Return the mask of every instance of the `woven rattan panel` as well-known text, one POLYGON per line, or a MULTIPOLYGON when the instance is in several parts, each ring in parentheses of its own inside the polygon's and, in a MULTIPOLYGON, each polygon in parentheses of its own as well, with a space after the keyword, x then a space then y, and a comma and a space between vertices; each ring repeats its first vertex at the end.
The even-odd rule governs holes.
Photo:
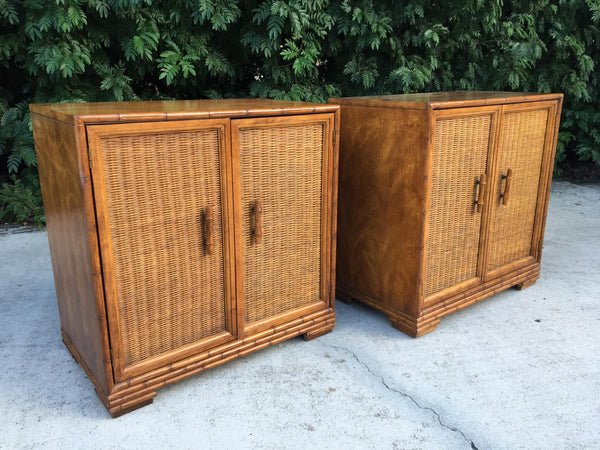
POLYGON ((542 162, 548 113, 547 109, 533 111, 514 112, 505 114, 502 136, 497 184, 498 188, 495 194, 495 209, 493 217, 489 258, 489 270, 496 269, 530 255, 542 162), (500 178, 509 169, 513 169, 509 200, 506 205, 501 205, 500 196, 505 183, 500 178))
POLYGON ((251 323, 320 300, 322 159, 323 155, 323 124, 307 124, 295 126, 267 127, 240 129, 241 204, 243 220, 243 258, 245 321, 251 323), (262 242, 255 245, 252 233, 252 206, 256 200, 262 201, 262 242))
POLYGON ((486 172, 487 156, 490 143, 491 115, 478 115, 460 118, 438 119, 435 127, 431 203, 429 214, 429 228, 427 242, 425 297, 477 276, 478 251, 480 238, 481 214, 477 212, 474 203, 476 192, 476 180, 486 172))
POLYGON ((102 153, 112 247, 124 362, 129 365, 225 331, 224 268, 218 131, 214 130, 106 138, 102 143, 102 153), (214 254, 207 256, 204 245, 202 216, 207 206, 213 207, 214 221, 214 254))

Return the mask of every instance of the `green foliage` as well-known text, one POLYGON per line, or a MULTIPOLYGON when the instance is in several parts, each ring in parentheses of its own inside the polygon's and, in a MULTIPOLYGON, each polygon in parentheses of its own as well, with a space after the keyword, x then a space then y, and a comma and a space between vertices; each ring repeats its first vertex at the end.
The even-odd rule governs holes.
POLYGON ((25 185, 25 180, 17 179, 16 175, 12 175, 9 182, 3 183, 0 187, 0 201, 4 205, 0 210, 0 221, 8 217, 12 218, 19 222, 30 221, 34 221, 41 230, 45 221, 42 204, 41 194, 37 178, 29 179, 25 178, 28 183, 25 185))
POLYGON ((506 0, 453 0, 443 3, 420 0, 395 1, 389 0, 253 0, 0 0, 0 220, 42 220, 41 208, 28 102, 46 102, 208 98, 257 97, 324 102, 328 97, 450 90, 504 90, 566 93, 557 156, 558 165, 568 156, 600 163, 600 110, 598 106, 600 75, 595 66, 600 57, 600 3, 596 0, 573 0, 565 2, 506 0))

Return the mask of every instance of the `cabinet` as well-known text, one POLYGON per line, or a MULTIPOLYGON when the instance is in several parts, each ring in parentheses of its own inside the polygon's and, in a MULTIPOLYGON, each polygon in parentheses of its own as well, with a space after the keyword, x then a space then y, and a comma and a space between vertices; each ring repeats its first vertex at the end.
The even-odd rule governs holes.
POLYGON ((113 417, 152 402, 158 388, 297 335, 310 339, 330 331, 335 324, 334 297, 337 151, 335 141, 339 107, 328 105, 249 99, 224 101, 191 101, 30 105, 62 331, 63 341, 95 385, 96 392, 113 417))
POLYGON ((530 94, 487 92, 449 92, 332 99, 331 103, 341 104, 341 120, 337 276, 338 298, 357 299, 388 314, 393 326, 414 337, 433 331, 443 316, 512 286, 523 288, 533 283, 539 276, 543 236, 562 99, 562 94, 530 94))

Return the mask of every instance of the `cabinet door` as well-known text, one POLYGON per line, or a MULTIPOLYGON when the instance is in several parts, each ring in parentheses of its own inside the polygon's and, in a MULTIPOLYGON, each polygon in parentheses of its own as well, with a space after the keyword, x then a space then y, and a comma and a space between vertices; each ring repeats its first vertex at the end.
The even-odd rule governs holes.
POLYGON ((424 296, 432 302, 449 293, 452 288, 459 285, 464 289, 467 285, 481 283, 480 256, 482 221, 482 207, 478 208, 476 202, 484 203, 486 198, 484 185, 480 184, 482 177, 486 178, 488 159, 493 148, 494 132, 499 111, 499 108, 464 108, 464 109, 440 111, 436 113, 434 126, 430 200, 426 246, 424 296))
POLYGON ((539 232, 542 223, 545 180, 549 171, 548 156, 553 137, 553 118, 555 114, 555 103, 545 103, 522 106, 505 107, 501 129, 497 171, 495 175, 495 187, 491 205, 493 209, 489 244, 488 276, 496 276, 494 272, 512 264, 526 264, 536 260, 537 244, 535 237, 539 232))
POLYGON ((333 114, 232 120, 232 146, 234 177, 234 194, 236 211, 237 291, 240 327, 247 335, 323 308, 329 304, 329 269, 331 237, 330 227, 332 147, 333 114))
POLYGON ((232 339, 235 331, 234 308, 232 301, 230 226, 230 194, 228 168, 229 120, 193 121, 94 126, 88 128, 88 140, 91 152, 92 172, 106 301, 115 379, 119 381, 232 339))

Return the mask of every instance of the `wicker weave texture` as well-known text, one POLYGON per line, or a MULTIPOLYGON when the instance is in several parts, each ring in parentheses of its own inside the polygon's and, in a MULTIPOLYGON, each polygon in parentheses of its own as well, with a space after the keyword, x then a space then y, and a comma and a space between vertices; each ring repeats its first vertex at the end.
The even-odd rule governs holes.
POLYGON ((209 129, 190 132, 178 132, 104 138, 102 144, 102 153, 119 313, 123 352, 125 365, 129 365, 225 331, 224 267, 218 131, 209 129), (210 206, 214 211, 214 254, 207 255, 204 246, 203 212, 210 206))
POLYGON ((489 257, 489 270, 493 270, 530 255, 538 193, 548 114, 547 108, 541 110, 514 112, 505 115, 502 131, 502 142, 500 152, 499 168, 494 205, 495 209, 492 222, 491 241, 489 257), (509 200, 506 205, 501 204, 500 194, 505 186, 501 176, 506 174, 509 168, 513 170, 509 200))
POLYGON ((296 308, 320 299, 322 174, 323 142, 323 124, 305 124, 269 127, 244 128, 240 130, 240 146, 241 198, 243 237, 243 259, 245 318, 246 323, 252 323, 296 308), (260 244, 254 243, 252 206, 257 199, 262 202, 262 238, 260 244))
POLYGON ((432 186, 426 261, 425 292, 426 297, 477 276, 478 251, 480 238, 481 214, 477 212, 474 203, 477 192, 476 180, 486 172, 492 118, 490 114, 436 120, 435 128, 432 176, 432 186))

